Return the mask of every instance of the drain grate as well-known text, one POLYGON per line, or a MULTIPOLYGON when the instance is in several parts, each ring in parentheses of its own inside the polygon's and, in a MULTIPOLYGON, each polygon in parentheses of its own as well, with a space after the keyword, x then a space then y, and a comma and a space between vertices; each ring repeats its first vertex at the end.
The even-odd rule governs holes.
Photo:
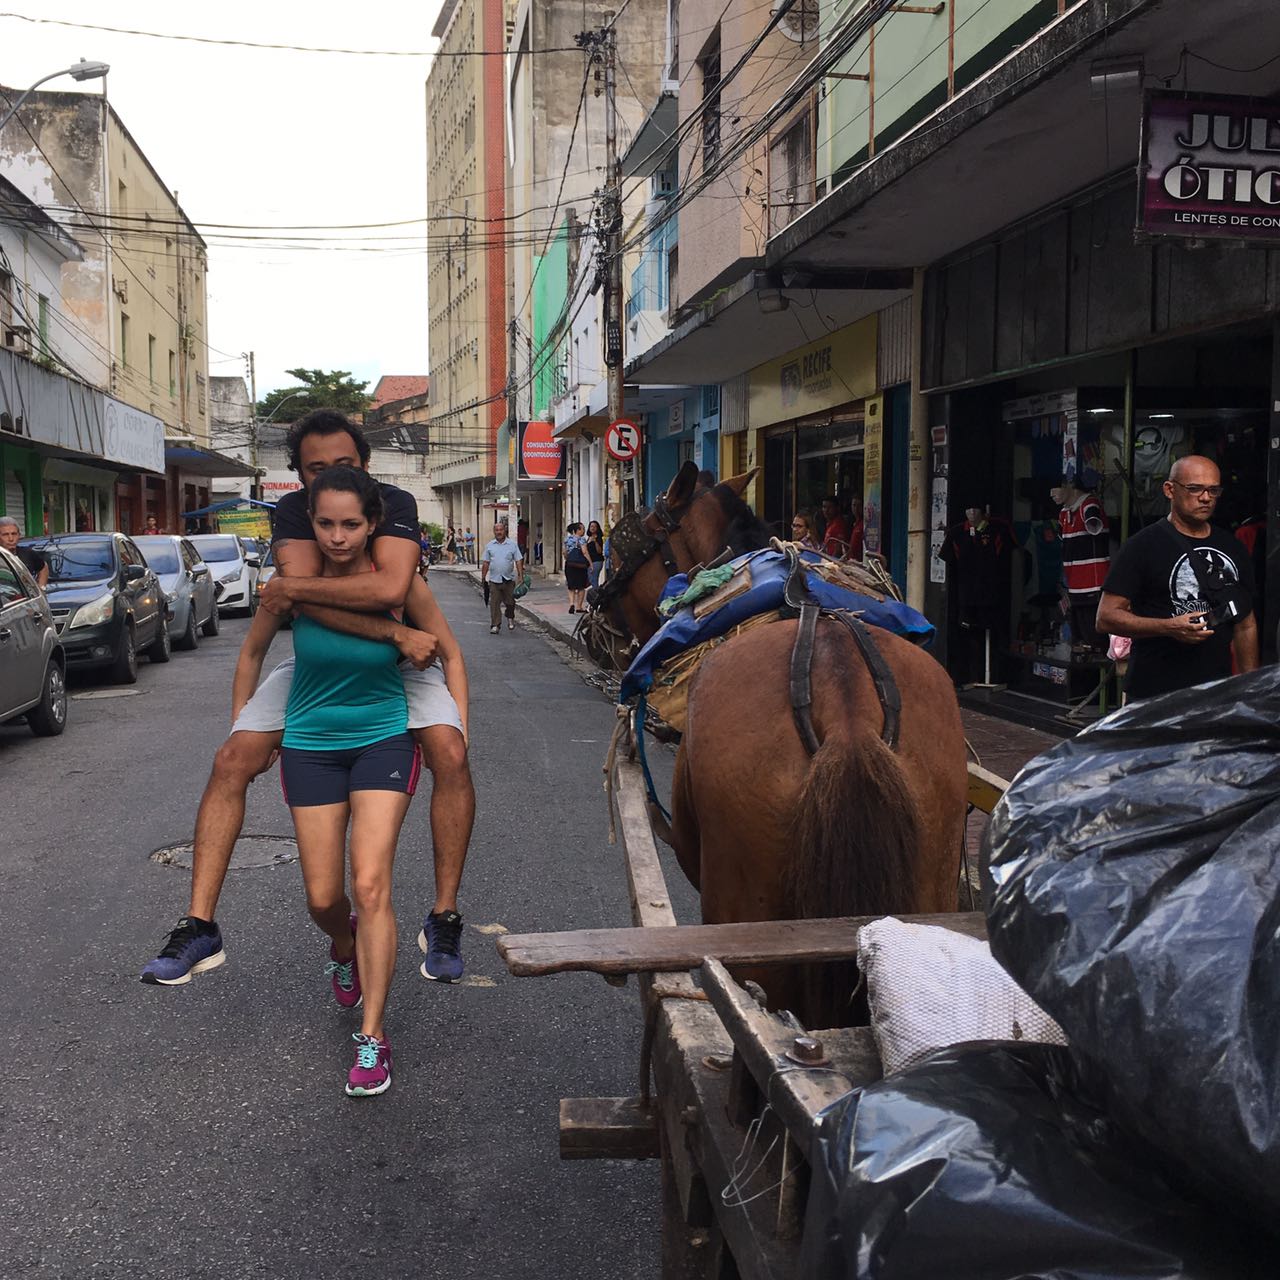
MULTIPOLYGON (((298 850, 294 838, 274 835, 245 835, 240 838, 233 851, 230 865, 232 869, 258 869, 289 864, 298 860, 298 850)), ((170 865, 190 869, 193 863, 193 843, 187 842, 161 847, 149 855, 150 860, 162 865, 170 865)))

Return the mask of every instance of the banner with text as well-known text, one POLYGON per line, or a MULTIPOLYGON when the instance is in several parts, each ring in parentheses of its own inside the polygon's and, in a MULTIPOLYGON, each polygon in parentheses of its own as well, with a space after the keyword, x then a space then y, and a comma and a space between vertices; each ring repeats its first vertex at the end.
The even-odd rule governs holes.
POLYGON ((1200 238, 1222 238, 1255 242, 1280 241, 1280 102, 1244 98, 1151 91, 1147 94, 1144 109, 1142 149, 1144 172, 1140 190, 1139 229, 1150 234, 1200 238))

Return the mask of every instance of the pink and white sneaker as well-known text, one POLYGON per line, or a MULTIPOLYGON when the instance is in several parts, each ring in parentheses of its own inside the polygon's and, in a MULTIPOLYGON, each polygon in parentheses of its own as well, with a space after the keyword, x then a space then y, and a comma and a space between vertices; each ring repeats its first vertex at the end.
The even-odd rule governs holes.
POLYGON ((345 1090, 347 1095, 353 1097, 375 1096, 386 1091, 391 1085, 391 1054, 389 1040, 354 1032, 353 1039, 357 1044, 355 1065, 350 1070, 345 1090))
MULTIPOLYGON (((330 978, 334 997, 341 1008, 350 1009, 357 1007, 363 1001, 356 958, 354 951, 350 960, 343 962, 336 959, 331 942, 330 959, 325 971, 330 978)), ((354 913, 350 918, 351 931, 354 939, 357 919, 354 913)))

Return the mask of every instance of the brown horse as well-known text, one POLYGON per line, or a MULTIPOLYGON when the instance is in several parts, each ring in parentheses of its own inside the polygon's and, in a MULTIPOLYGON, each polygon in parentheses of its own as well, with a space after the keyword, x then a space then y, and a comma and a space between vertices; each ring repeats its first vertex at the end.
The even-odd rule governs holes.
MULTIPOLYGON (((812 718, 820 748, 810 757, 793 720, 788 673, 798 623, 782 621, 743 632, 719 646, 701 662, 690 689, 687 727, 677 755, 672 796, 671 842, 683 871, 700 892, 703 921, 709 923, 832 916, 946 912, 957 909, 959 847, 966 809, 967 780, 964 736, 953 686, 941 666, 923 649, 882 629, 870 628, 876 646, 897 681, 903 705, 897 750, 882 741, 883 712, 865 661, 843 625, 819 622, 812 664, 812 718)), ((673 562, 682 572, 731 550, 738 553, 768 545, 769 531, 741 499, 749 474, 700 490, 694 465, 688 462, 641 526, 646 537, 628 563, 613 555, 617 584, 608 595, 613 612, 644 642, 660 625, 654 608, 673 562)), ((846 1024, 853 982, 847 965, 737 973, 761 981, 774 1005, 792 1008, 809 1027, 846 1024)))

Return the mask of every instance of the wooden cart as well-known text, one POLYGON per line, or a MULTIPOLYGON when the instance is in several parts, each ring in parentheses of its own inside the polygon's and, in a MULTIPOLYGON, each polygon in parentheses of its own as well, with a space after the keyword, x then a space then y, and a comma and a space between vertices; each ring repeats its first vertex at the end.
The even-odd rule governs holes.
MULTIPOLYGON (((823 1109, 853 1088, 881 1078, 881 1064, 869 1027, 809 1029, 765 1009, 756 995, 734 982, 726 966, 848 959, 856 954, 858 929, 872 917, 718 925, 678 925, 671 905, 648 814, 642 770, 619 753, 614 783, 635 927, 507 936, 498 941, 499 951, 514 976, 537 976, 569 971, 594 971, 618 986, 637 974, 644 1025, 638 1092, 634 1097, 563 1099, 560 1105, 561 1158, 656 1158, 661 1160, 663 1276, 668 1280, 783 1280, 796 1274, 808 1187, 808 1158, 817 1118, 823 1109)), ((970 804, 989 814, 1007 784, 989 772, 970 767, 970 804)), ((940 916, 906 917, 986 937, 981 913, 940 916)))

